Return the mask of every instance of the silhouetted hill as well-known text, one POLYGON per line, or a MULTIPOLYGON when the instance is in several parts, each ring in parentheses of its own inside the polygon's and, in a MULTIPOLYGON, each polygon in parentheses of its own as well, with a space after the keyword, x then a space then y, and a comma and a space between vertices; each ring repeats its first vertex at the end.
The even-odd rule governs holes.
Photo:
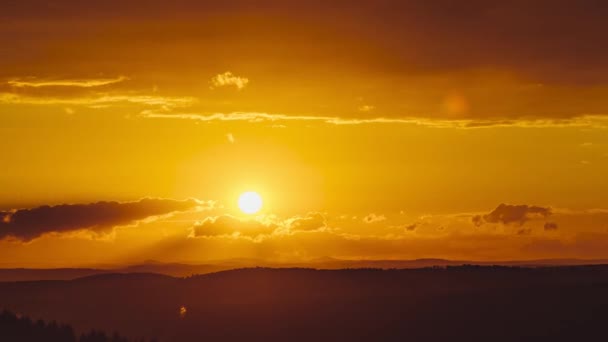
POLYGON ((13 268, 11 269, 0 269, 0 281, 20 281, 43 280, 68 280, 95 274, 107 273, 110 271, 90 268, 65 268, 43 269, 13 268))
POLYGON ((302 262, 279 263, 253 259, 234 259, 214 261, 204 264, 167 263, 151 260, 147 260, 140 264, 125 266, 106 266, 98 268, 69 268, 47 269, 28 269, 24 268, 0 269, 0 281, 62 280, 70 280, 90 275, 114 273, 155 273, 168 275, 176 277, 184 277, 199 274, 205 274, 228 270, 251 267, 288 268, 340 269, 351 268, 405 269, 439 266, 479 265, 488 266, 496 265, 528 267, 590 265, 608 264, 608 260, 556 259, 484 262, 460 260, 430 259, 400 260, 344 260, 326 257, 302 262))
POLYGON ((605 329, 608 315, 608 266, 525 268, 465 266, 457 267, 397 270, 356 269, 350 270, 276 269, 259 268, 226 271, 181 279, 153 274, 112 274, 91 276, 70 281, 44 281, 0 283, 0 303, 12 311, 69 323, 78 331, 87 331, 94 327, 109 331, 119 331, 128 336, 158 337, 160 341, 171 342, 204 341, 283 340, 446 341, 604 341, 608 335, 605 329))

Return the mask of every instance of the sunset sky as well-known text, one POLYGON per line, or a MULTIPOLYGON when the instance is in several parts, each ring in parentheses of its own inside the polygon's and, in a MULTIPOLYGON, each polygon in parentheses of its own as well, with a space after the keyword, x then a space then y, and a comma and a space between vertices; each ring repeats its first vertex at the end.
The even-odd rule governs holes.
POLYGON ((325 257, 348 259, 397 259, 440 258, 466 260, 514 260, 552 258, 608 258, 608 3, 604 1, 236 1, 72 1, 8 0, 0 3, 0 267, 68 267, 136 263, 146 260, 197 263, 247 257, 275 262, 307 261, 325 257), (238 205, 239 194, 255 190, 264 201, 261 212, 244 214, 238 205))

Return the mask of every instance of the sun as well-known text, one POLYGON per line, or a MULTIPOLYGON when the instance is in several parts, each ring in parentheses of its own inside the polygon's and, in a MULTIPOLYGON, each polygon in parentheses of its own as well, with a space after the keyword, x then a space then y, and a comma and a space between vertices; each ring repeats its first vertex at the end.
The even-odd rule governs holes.
POLYGON ((262 198, 258 193, 251 191, 241 194, 238 200, 238 205, 242 212, 249 214, 254 214, 260 211, 262 207, 262 198))

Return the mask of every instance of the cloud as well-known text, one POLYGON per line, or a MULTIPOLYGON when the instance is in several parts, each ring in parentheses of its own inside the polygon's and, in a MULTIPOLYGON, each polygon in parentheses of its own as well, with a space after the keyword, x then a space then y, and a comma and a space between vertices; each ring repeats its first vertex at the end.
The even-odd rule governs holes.
POLYGON ((553 231, 558 229, 558 224, 554 222, 546 222, 543 227, 545 231, 553 231))
POLYGON ((228 71, 224 73, 214 76, 211 80, 211 89, 219 88, 220 87, 233 86, 240 90, 244 89, 247 85, 250 79, 234 75, 232 72, 228 71))
POLYGON ((283 225, 287 227, 291 232, 302 231, 313 231, 321 229, 326 227, 327 225, 326 217, 320 213, 314 212, 308 214, 304 216, 296 216, 291 218, 284 221, 283 225))
POLYGON ((414 231, 417 227, 418 224, 416 223, 412 224, 411 224, 404 227, 406 231, 414 231))
POLYGON ((95 108, 105 107, 116 104, 125 103, 154 106, 158 106, 166 109, 185 106, 196 102, 196 99, 191 97, 165 97, 161 96, 129 94, 130 95, 118 94, 97 94, 82 96, 61 97, 43 96, 37 96, 8 93, 0 93, 0 104, 48 105, 80 105, 95 108))
POLYGON ((359 107, 358 110, 362 112, 369 112, 374 110, 375 108, 375 106, 371 105, 363 105, 359 107))
POLYGON ((124 76, 119 76, 114 78, 102 78, 80 79, 66 79, 44 80, 40 80, 35 78, 25 79, 14 79, 7 81, 8 85, 16 87, 30 87, 34 88, 47 87, 77 87, 86 88, 103 86, 121 82, 130 79, 124 76))
POLYGON ((483 219, 483 217, 480 215, 474 215, 471 220, 473 224, 477 227, 479 227, 484 224, 483 219))
POLYGON ((320 213, 309 213, 303 216, 296 216, 285 219, 281 219, 275 216, 262 216, 252 219, 246 218, 242 219, 231 215, 224 215, 206 218, 201 222, 197 223, 193 226, 190 237, 243 237, 259 241, 263 240, 266 237, 284 235, 290 235, 297 232, 307 232, 323 230, 327 226, 325 217, 320 213))
MULTIPOLYGON (((32 3, 42 7, 45 1, 35 0, 4 8, 0 18, 29 23, 38 21, 50 24, 38 29, 34 24, 30 30, 16 30, 21 41, 42 49, 53 38, 67 34, 58 24, 70 20, 84 33, 92 33, 99 27, 111 29, 113 21, 122 18, 138 23, 137 27, 121 27, 108 43, 103 37, 78 53, 61 56, 69 61, 95 56, 106 49, 118 61, 143 49, 148 53, 173 42, 176 36, 195 34, 203 49, 199 51, 189 45, 182 49, 174 44, 179 53, 187 51, 208 61, 230 63, 246 58, 251 63, 265 60, 272 65, 308 63, 330 60, 344 68, 351 64, 364 65, 366 70, 386 70, 395 73, 419 72, 432 73, 487 66, 513 69, 530 75, 536 82, 586 80, 603 80, 608 49, 601 44, 608 8, 595 1, 580 1, 576 2, 541 0, 532 2, 514 1, 496 3, 480 0, 471 0, 454 7, 450 0, 438 0, 430 4, 425 1, 351 1, 347 4, 335 5, 324 2, 304 2, 264 1, 253 9, 246 1, 233 1, 230 6, 213 2, 151 2, 145 7, 124 3, 119 14, 112 11, 121 1, 107 0, 113 6, 73 1, 56 5, 53 11, 44 14, 31 10, 32 3), (173 35, 158 35, 144 47, 125 44, 135 38, 142 40, 158 27, 145 19, 162 14, 177 22, 187 24, 182 27, 171 27, 173 35), (245 15, 255 22, 245 34, 238 25, 245 15), (220 41, 230 46, 240 42, 239 53, 210 44, 220 41), (301 31, 301 22, 312 22, 318 30, 301 31), (361 47, 372 43, 375 51, 361 54, 361 47), (271 42, 274 49, 268 49, 266 44, 249 44, 256 41, 271 42), (86 18, 82 13, 96 13, 96 18, 86 18), (217 25, 213 19, 222 19, 223 25, 217 25), (340 44, 340 49, 323 49, 340 44), (48 36, 40 36, 39 32, 44 29, 48 36), (118 48, 127 50, 123 55, 118 48), (560 34, 567 30, 571 34, 560 34)), ((60 43, 69 47, 86 42, 89 34, 60 43)), ((24 48, 18 45, 6 57, 15 60, 24 48)), ((202 64, 199 57, 190 62, 186 58, 179 61, 188 66, 202 64)), ((25 64, 37 55, 21 58, 25 64)), ((5 26, 18 25, 5 19, 5 26)), ((143 63, 138 58, 133 66, 143 63)))
POLYGON ((386 220, 386 217, 383 215, 377 215, 373 213, 371 213, 363 218, 363 221, 366 223, 371 223, 380 222, 386 220))
POLYGON ((233 144, 235 143, 235 138, 233 134, 232 133, 228 133, 227 135, 226 133, 226 137, 229 142, 233 144))
POLYGON ((191 237, 207 237, 230 236, 239 237, 237 236, 255 237, 266 234, 271 234, 278 227, 273 221, 264 221, 253 219, 240 219, 231 215, 220 215, 222 216, 208 217, 202 221, 195 224, 192 228, 191 237))
POLYGON ((127 225, 155 217, 178 212, 188 211, 211 205, 194 199, 182 200, 144 198, 135 202, 99 202, 87 204, 65 204, 53 206, 42 206, 29 209, 21 209, 10 211, 0 212, 0 239, 11 237, 23 241, 29 241, 47 233, 55 232, 60 233, 86 229, 98 232, 108 230, 114 227, 127 225))
MULTIPOLYGON (((414 117, 379 117, 361 118, 319 115, 311 115, 289 114, 256 112, 204 113, 190 112, 192 113, 148 110, 144 110, 139 115, 145 118, 168 119, 182 119, 206 122, 223 121, 241 121, 253 123, 272 122, 306 121, 337 125, 387 124, 406 124, 439 128, 478 129, 497 127, 513 127, 532 128, 555 127, 577 127, 608 128, 608 119, 601 115, 583 115, 575 118, 561 119, 523 119, 515 120, 449 119, 414 117)), ((0 93, 0 103, 2 101, 0 93)))
POLYGON ((183 119, 202 121, 206 122, 219 121, 230 121, 263 122, 290 121, 315 121, 338 125, 351 125, 369 123, 420 123, 421 121, 414 119, 373 118, 371 119, 343 118, 335 116, 294 115, 290 114, 277 114, 257 112, 242 112, 220 113, 181 113, 161 112, 149 110, 145 110, 141 112, 141 116, 148 118, 183 119))
POLYGON ((472 221, 476 226, 480 226, 483 222, 492 223, 501 223, 506 225, 513 224, 523 225, 528 221, 535 218, 545 218, 551 215, 551 209, 537 206, 501 204, 498 207, 488 214, 482 216, 480 215, 476 215, 472 217, 472 221))
POLYGON ((223 213, 214 214, 213 218, 200 218, 198 235, 185 235, 183 227, 188 226, 192 229, 192 219, 197 219, 201 213, 189 213, 177 220, 158 220, 146 230, 150 237, 142 236, 142 229, 119 229, 114 244, 104 244, 78 239, 62 239, 50 236, 39 243, 23 244, 11 243, 7 240, 0 243, 0 257, 13 262, 23 262, 25 257, 35 264, 41 256, 46 260, 56 258, 66 258, 68 264, 72 261, 61 252, 70 248, 81 250, 81 246, 92 246, 99 249, 94 253, 91 249, 91 262, 98 262, 99 254, 113 255, 118 251, 128 251, 139 260, 150 259, 159 259, 167 261, 245 258, 262 258, 270 260, 306 260, 325 256, 353 259, 395 259, 444 258, 460 260, 505 260, 514 258, 523 259, 601 257, 608 257, 605 246, 608 240, 606 221, 608 213, 606 209, 578 209, 552 208, 551 221, 537 219, 522 226, 496 227, 489 229, 476 229, 470 224, 471 214, 467 212, 448 214, 417 216, 388 216, 386 221, 375 224, 367 224, 358 216, 340 214, 333 219, 325 213, 313 213, 284 218, 273 216, 237 216, 217 218, 223 213), (550 221, 573 229, 542 234, 543 224, 550 221), (527 245, 543 241, 560 243, 553 248, 544 250, 540 247, 528 249, 527 245), (597 234, 584 240, 586 245, 578 245, 582 234, 597 234), (150 247, 138 248, 131 238, 150 247), (52 250, 39 250, 41 245, 54 246, 52 250), (406 229, 411 223, 417 223, 414 232, 406 229), (161 238, 155 227, 163 229, 161 238), (18 249, 22 251, 16 259, 18 249))

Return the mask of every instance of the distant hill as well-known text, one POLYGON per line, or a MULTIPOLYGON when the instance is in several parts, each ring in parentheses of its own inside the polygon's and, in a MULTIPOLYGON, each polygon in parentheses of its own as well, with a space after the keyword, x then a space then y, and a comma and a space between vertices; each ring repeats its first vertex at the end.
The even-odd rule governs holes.
POLYGON ((0 283, 0 303, 6 309, 36 317, 70 323, 76 331, 87 331, 94 327, 108 331, 119 331, 126 336, 156 337, 165 342, 214 341, 517 341, 605 341, 607 334, 604 326, 608 319, 608 266, 581 266, 525 268, 497 266, 449 266, 445 268, 394 270, 360 269, 346 270, 280 269, 257 268, 233 270, 185 278, 145 273, 121 274, 99 274, 73 280, 16 282, 0 283))
POLYGON ((9 269, 0 269, 0 281, 4 282, 9 281, 20 281, 43 280, 69 280, 96 274, 109 273, 112 271, 107 270, 88 268, 60 268, 50 269, 16 268, 11 268, 9 269))
POLYGON ((488 266, 493 265, 529 267, 552 266, 597 265, 604 264, 608 265, 608 260, 554 259, 485 262, 458 260, 432 259, 397 260, 343 260, 326 257, 303 262, 279 263, 253 259, 238 259, 214 261, 204 264, 166 263, 148 260, 140 264, 125 266, 107 266, 99 268, 60 268, 52 269, 10 268, 0 269, 0 281, 61 280, 70 280, 91 275, 113 273, 155 273, 168 275, 176 277, 183 277, 200 274, 207 274, 227 270, 251 267, 292 268, 336 269, 355 268, 406 269, 414 268, 455 266, 462 265, 481 265, 488 266))

